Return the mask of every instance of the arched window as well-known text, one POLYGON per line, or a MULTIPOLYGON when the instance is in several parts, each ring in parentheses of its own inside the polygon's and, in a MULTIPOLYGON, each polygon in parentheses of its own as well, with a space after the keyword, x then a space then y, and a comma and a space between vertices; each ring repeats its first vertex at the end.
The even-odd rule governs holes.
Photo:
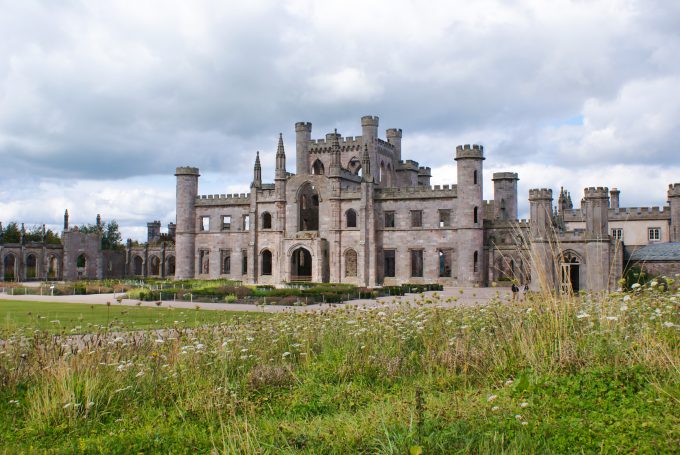
POLYGON ((478 182, 478 177, 477 170, 474 170, 473 173, 473 184, 475 184, 475 186, 478 182))
POLYGON ((133 260, 133 267, 134 275, 139 276, 143 275, 143 259, 139 256, 135 256, 133 260))
POLYGON ((478 223, 478 207, 474 207, 473 212, 473 223, 478 223))
POLYGON ((14 281, 17 279, 16 266, 16 257, 12 254, 8 254, 3 258, 4 276, 4 281, 14 281))
POLYGON ((156 276, 160 275, 160 259, 156 256, 151 256, 150 261, 150 275, 152 275, 156 276))
POLYGON ((353 173, 355 175, 360 175, 361 165, 361 161, 356 157, 352 157, 348 163, 347 167, 349 171, 353 173))
POLYGON ((312 170, 312 174, 317 175, 324 175, 325 172, 323 162, 319 159, 318 159, 313 163, 312 170))
POLYGON ((298 198, 298 204, 299 208, 298 221, 299 221, 298 228, 299 231, 318 231, 319 205, 319 197, 314 187, 308 182, 300 187, 298 198))
POLYGON ((478 257, 478 253, 476 250, 473 255, 473 272, 475 272, 475 273, 479 271, 478 257))
POLYGON ((268 212, 264 212, 262 216, 262 229, 271 229, 272 227, 272 217, 270 213, 268 212))
POLYGON ((352 249, 348 249, 345 253, 345 277, 353 277, 357 276, 357 255, 356 251, 352 249))
POLYGON ((388 163, 386 169, 386 187, 392 187, 392 170, 391 165, 392 164, 388 163))
POLYGON ((37 260, 35 254, 29 254, 26 258, 26 279, 33 279, 37 278, 38 274, 37 260))
POLYGON ((272 275, 272 254, 269 250, 265 250, 261 253, 262 275, 272 275))
POLYGON ((175 256, 171 256, 166 259, 166 276, 174 276, 175 272, 175 256))
POLYGON ((76 264, 77 268, 85 268, 87 263, 86 256, 83 254, 82 254, 77 257, 76 264))
POLYGON ((357 216, 355 210, 351 209, 348 209, 346 213, 346 227, 350 228, 354 228, 357 227, 357 216))
POLYGON ((384 162, 381 162, 380 164, 379 171, 378 182, 381 183, 382 183, 385 172, 385 166, 384 162))
POLYGON ((48 260, 48 278, 53 279, 57 278, 58 274, 58 265, 56 256, 51 256, 48 260))

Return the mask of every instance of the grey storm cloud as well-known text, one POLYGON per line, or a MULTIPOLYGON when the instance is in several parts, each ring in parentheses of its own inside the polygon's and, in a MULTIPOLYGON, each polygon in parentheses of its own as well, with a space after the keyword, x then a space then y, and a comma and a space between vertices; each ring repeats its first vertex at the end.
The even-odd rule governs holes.
POLYGON ((313 121, 315 138, 335 128, 345 135, 361 135, 359 116, 372 113, 381 117, 381 129, 399 127, 404 129, 404 155, 436 168, 450 166, 456 144, 472 142, 485 144, 489 166, 527 169, 521 184, 541 184, 541 164, 562 175, 600 169, 614 182, 631 170, 653 174, 661 163, 667 172, 680 176, 680 96, 676 93, 680 83, 680 7, 677 2, 616 0, 536 2, 532 0, 432 1, 425 4, 408 0, 321 2, 311 0, 227 2, 212 1, 64 2, 0 0, 0 139, 1 185, 15 184, 17 190, 0 192, 0 219, 48 216, 52 222, 61 207, 38 208, 45 200, 90 211, 101 209, 83 204, 75 191, 65 191, 58 201, 40 194, 61 178, 75 184, 132 228, 144 225, 139 218, 172 217, 167 201, 154 205, 153 195, 163 191, 173 198, 172 170, 179 165, 194 165, 216 177, 206 179, 206 190, 247 189, 255 150, 261 150, 265 175, 271 175, 277 134, 283 131, 290 167, 294 158, 294 121, 313 121), (134 206, 136 198, 144 199, 141 212, 134 206), (108 203, 107 190, 117 195, 108 203))

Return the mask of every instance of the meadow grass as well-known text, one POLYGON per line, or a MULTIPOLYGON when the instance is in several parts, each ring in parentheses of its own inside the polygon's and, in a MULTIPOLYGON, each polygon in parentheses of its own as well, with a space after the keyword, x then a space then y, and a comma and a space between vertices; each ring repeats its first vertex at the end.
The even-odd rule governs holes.
POLYGON ((188 327, 173 323, 174 330, 159 334, 97 334, 93 339, 54 337, 29 327, 7 337, 0 349, 0 446, 11 452, 96 453, 554 453, 676 453, 680 440, 680 294, 645 286, 627 294, 565 297, 534 296, 523 302, 494 301, 478 307, 437 308, 438 296, 421 296, 416 307, 401 305, 372 309, 348 307, 334 311, 275 315, 265 318, 234 317, 219 324, 188 327))
POLYGON ((209 311, 197 309, 168 308, 172 303, 164 302, 163 306, 156 308, 119 305, 114 299, 110 305, 29 301, 5 300, 0 299, 0 336, 38 330, 52 334, 69 334, 88 333, 108 330, 123 331, 171 327, 175 325, 175 321, 183 327, 199 326, 224 322, 236 317, 248 315, 248 317, 267 317, 263 314, 225 311, 209 311))

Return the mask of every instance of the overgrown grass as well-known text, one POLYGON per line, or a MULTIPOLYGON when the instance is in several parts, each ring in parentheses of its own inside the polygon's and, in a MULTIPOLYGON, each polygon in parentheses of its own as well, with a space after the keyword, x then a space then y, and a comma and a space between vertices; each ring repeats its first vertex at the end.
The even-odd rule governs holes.
POLYGON ((549 298, 539 297, 523 302, 495 302, 476 308, 437 308, 421 299, 420 306, 373 309, 349 308, 317 313, 283 314, 257 319, 236 318, 212 327, 181 328, 163 335, 99 335, 94 339, 62 339, 24 331, 8 338, 0 350, 0 445, 12 451, 53 451, 59 453, 151 453, 410 453, 580 453, 673 453, 680 442, 680 391, 679 294, 644 287, 631 294, 615 294, 605 297, 549 298))
POLYGON ((0 340, 6 336, 33 335, 36 330, 52 334, 74 334, 107 331, 126 331, 155 328, 172 327, 176 324, 185 328, 226 322, 235 317, 266 317, 260 313, 229 312, 200 310, 200 304, 194 309, 181 309, 164 307, 157 308, 122 306, 113 301, 110 305, 88 305, 80 303, 66 303, 4 300, 0 299, 0 340))

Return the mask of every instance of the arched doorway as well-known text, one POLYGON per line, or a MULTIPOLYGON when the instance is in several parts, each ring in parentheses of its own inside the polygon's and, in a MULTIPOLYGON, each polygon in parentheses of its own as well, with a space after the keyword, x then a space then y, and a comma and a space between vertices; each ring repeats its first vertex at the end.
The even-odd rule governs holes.
POLYGON ((160 259, 156 256, 151 256, 150 261, 150 275, 155 276, 161 275, 160 274, 160 259))
POLYGON ((174 276, 175 272, 175 256, 171 256, 166 259, 166 276, 174 276))
POLYGON ((3 258, 4 274, 4 281, 16 281, 17 277, 16 264, 16 257, 12 254, 8 254, 3 258))
POLYGON ((298 231, 318 231, 319 211, 319 197, 318 193, 312 185, 307 181, 300 189, 298 195, 298 202, 299 220, 298 231))
POLYGON ((38 276, 38 272, 37 259, 34 254, 29 254, 26 258, 26 266, 25 264, 26 270, 26 280, 35 280, 38 276))
POLYGON ((268 250, 264 250, 261 254, 261 275, 272 275, 272 253, 268 250))
POLYGON ((135 256, 133 259, 133 274, 137 276, 142 276, 143 274, 143 259, 139 256, 135 256))
POLYGON ((577 256, 573 254, 566 254, 563 258, 561 265, 561 277, 560 288, 563 293, 575 293, 580 291, 580 268, 581 262, 577 256))
POLYGON ((57 257, 53 255, 49 257, 48 262, 48 273, 47 275, 49 279, 57 279, 58 277, 58 266, 57 257))
POLYGON ((312 257, 309 251, 301 247, 293 251, 291 258, 291 281, 312 281, 312 257))

